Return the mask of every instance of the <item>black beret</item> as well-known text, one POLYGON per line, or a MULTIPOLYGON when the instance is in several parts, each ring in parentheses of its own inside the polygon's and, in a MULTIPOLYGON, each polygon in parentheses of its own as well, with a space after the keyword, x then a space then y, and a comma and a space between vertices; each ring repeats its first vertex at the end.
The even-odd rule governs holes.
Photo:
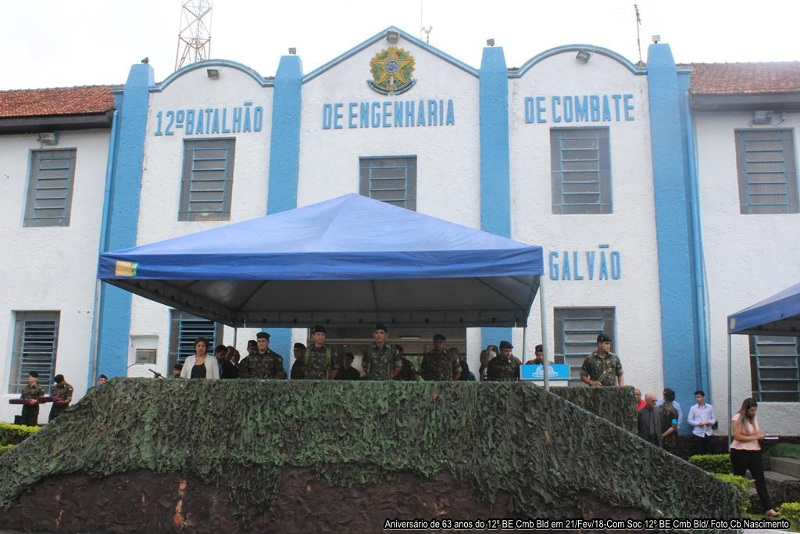
POLYGON ((435 334, 433 337, 433 341, 446 341, 446 337, 444 335, 440 334, 435 334))
POLYGON ((304 349, 306 348, 304 344, 299 342, 296 343, 295 342, 293 348, 296 349, 304 349))
POLYGON ((612 338, 611 337, 601 333, 597 337, 597 343, 606 342, 613 342, 612 338))
POLYGON ((38 378, 39 374, 37 371, 30 371, 29 374, 30 377, 38 378))
POLYGON ((510 342, 506 341, 501 341, 499 346, 501 350, 505 348, 513 349, 513 345, 510 342))
POLYGON ((384 332, 388 332, 388 328, 383 324, 381 323, 377 323, 379 324, 376 324, 374 329, 375 331, 379 330, 383 330, 384 332))
POLYGON ((54 381, 56 384, 60 384, 64 379, 63 375, 62 374, 58 374, 54 376, 54 381))
POLYGON ((270 339, 270 334, 266 332, 259 332, 256 334, 256 338, 259 339, 270 339))
POLYGON ((315 325, 312 329, 312 333, 327 333, 327 331, 325 327, 321 325, 315 325))
POLYGON ((539 344, 535 346, 535 352, 543 352, 543 345, 541 344, 539 344))

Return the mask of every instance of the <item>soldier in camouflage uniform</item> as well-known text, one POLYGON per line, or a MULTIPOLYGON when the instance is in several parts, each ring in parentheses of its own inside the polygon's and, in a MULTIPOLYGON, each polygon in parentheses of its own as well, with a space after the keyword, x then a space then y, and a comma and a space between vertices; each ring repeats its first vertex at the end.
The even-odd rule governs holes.
POLYGON ((238 369, 238 378, 273 379, 286 379, 287 375, 283 365, 283 357, 269 348, 270 335, 264 331, 256 333, 257 351, 241 360, 238 369))
POLYGON ((398 380, 411 381, 416 381, 421 379, 415 368, 413 363, 405 357, 403 347, 399 345, 395 345, 399 355, 401 364, 401 369, 394 379, 398 380))
POLYGON ((433 336, 433 348, 427 353, 423 357, 420 367, 420 374, 424 380, 433 381, 455 381, 459 379, 461 371, 461 366, 458 358, 448 353, 444 348, 445 336, 441 334, 437 334, 433 336))
POLYGON ((21 395, 21 399, 33 399, 35 403, 22 405, 21 424, 35 427, 38 423, 39 405, 37 399, 45 395, 44 389, 37 384, 38 372, 30 371, 27 381, 27 385, 22 388, 21 395))
POLYGON ((294 380, 296 379, 304 379, 304 366, 303 362, 305 356, 306 348, 304 344, 298 342, 293 345, 293 351, 295 360, 290 371, 290 379, 294 380))
POLYGON ((623 369, 620 361, 616 354, 610 352, 612 341, 610 337, 604 334, 600 334, 597 338, 597 350, 591 353, 583 362, 580 373, 582 381, 588 385, 593 386, 624 386, 623 369))
POLYGON ((326 334, 325 326, 317 325, 312 329, 312 335, 313 341, 306 350, 304 358, 303 378, 314 380, 334 380, 341 367, 341 363, 335 349, 325 344, 326 334))
POLYGON ((520 360, 512 355, 513 345, 507 341, 501 341, 500 346, 500 354, 489 362, 487 372, 487 380, 492 381, 515 381, 519 380, 520 374, 520 360))
POLYGON ((352 366, 354 359, 354 354, 351 352, 346 352, 344 358, 342 369, 336 374, 335 380, 360 380, 361 376, 360 372, 352 366))
POLYGON ((52 390, 51 395, 53 397, 57 397, 59 400, 53 402, 48 421, 50 422, 60 415, 63 411, 67 409, 72 398, 73 392, 73 387, 66 382, 62 374, 59 374, 54 377, 54 381, 56 385, 52 390))
POLYGON ((377 324, 373 332, 373 336, 375 343, 367 350, 362 359, 362 367, 365 374, 363 379, 372 380, 386 380, 395 379, 402 369, 402 361, 399 352, 396 347, 390 344, 386 344, 388 328, 382 324, 377 324))

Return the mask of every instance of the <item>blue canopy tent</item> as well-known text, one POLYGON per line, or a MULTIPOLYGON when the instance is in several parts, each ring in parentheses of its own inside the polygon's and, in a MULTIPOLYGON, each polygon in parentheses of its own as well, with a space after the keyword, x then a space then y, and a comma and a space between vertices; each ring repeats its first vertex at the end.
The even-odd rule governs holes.
POLYGON ((303 327, 319 323, 344 326, 368 325, 378 321, 408 326, 525 326, 543 271, 542 248, 448 222, 351 193, 313 205, 129 249, 105 253, 100 256, 98 278, 132 293, 234 327, 303 327))
POLYGON ((736 313, 728 316, 728 334, 741 334, 791 336, 800 337, 800 282, 762 301, 736 313))
MULTIPOLYGON (((729 414, 732 414, 732 351, 731 334, 788 336, 800 337, 800 282, 747 308, 728 316, 728 406, 729 414)), ((729 427, 729 443, 731 437, 729 427)))

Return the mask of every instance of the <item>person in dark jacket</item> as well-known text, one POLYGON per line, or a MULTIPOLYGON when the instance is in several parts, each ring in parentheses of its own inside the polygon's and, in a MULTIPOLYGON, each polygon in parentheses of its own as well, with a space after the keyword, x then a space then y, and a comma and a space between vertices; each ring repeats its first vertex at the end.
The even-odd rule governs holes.
POLYGON ((662 447, 663 445, 661 416, 655 405, 656 401, 656 395, 652 393, 646 393, 645 398, 646 405, 642 409, 637 412, 637 432, 640 437, 658 447, 662 447))

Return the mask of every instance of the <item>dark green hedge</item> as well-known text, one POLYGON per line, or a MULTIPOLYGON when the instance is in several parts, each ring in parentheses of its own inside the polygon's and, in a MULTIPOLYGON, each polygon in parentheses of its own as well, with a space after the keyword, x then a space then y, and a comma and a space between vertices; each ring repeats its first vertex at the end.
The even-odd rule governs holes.
POLYGON ((736 489, 740 496, 740 511, 745 514, 748 510, 750 502, 749 495, 749 489, 753 484, 753 480, 748 478, 728 473, 721 473, 715 472, 714 476, 736 489))
POLYGON ((690 463, 707 472, 717 474, 732 474, 733 472, 729 454, 709 454, 705 455, 694 455, 689 458, 689 463, 690 463))
MULTIPOLYGON (((509 516, 528 517, 574 517, 581 492, 589 492, 610 505, 640 508, 650 517, 733 517, 739 515, 737 493, 729 486, 580 407, 529 383, 501 383, 232 381, 117 379, 91 392, 42 431, 0 458, 0 505, 10 507, 22 492, 46 476, 78 472, 97 477, 141 469, 162 473, 192 474, 210 482, 229 481, 232 501, 242 507, 267 505, 275 494, 284 466, 311 467, 330 484, 345 486, 387 480, 394 474, 407 471, 431 478, 445 470, 457 478, 471 482, 482 500, 493 503, 499 491, 509 494, 509 516)), ((622 395, 626 393, 587 389, 578 395, 622 395)))
POLYGON ((790 443, 778 443, 769 448, 767 454, 770 458, 775 457, 785 457, 789 458, 800 459, 800 444, 790 443))
POLYGON ((0 423, 0 445, 15 445, 20 443, 25 439, 40 430, 40 427, 34 427, 23 425, 18 425, 6 423, 0 423))

